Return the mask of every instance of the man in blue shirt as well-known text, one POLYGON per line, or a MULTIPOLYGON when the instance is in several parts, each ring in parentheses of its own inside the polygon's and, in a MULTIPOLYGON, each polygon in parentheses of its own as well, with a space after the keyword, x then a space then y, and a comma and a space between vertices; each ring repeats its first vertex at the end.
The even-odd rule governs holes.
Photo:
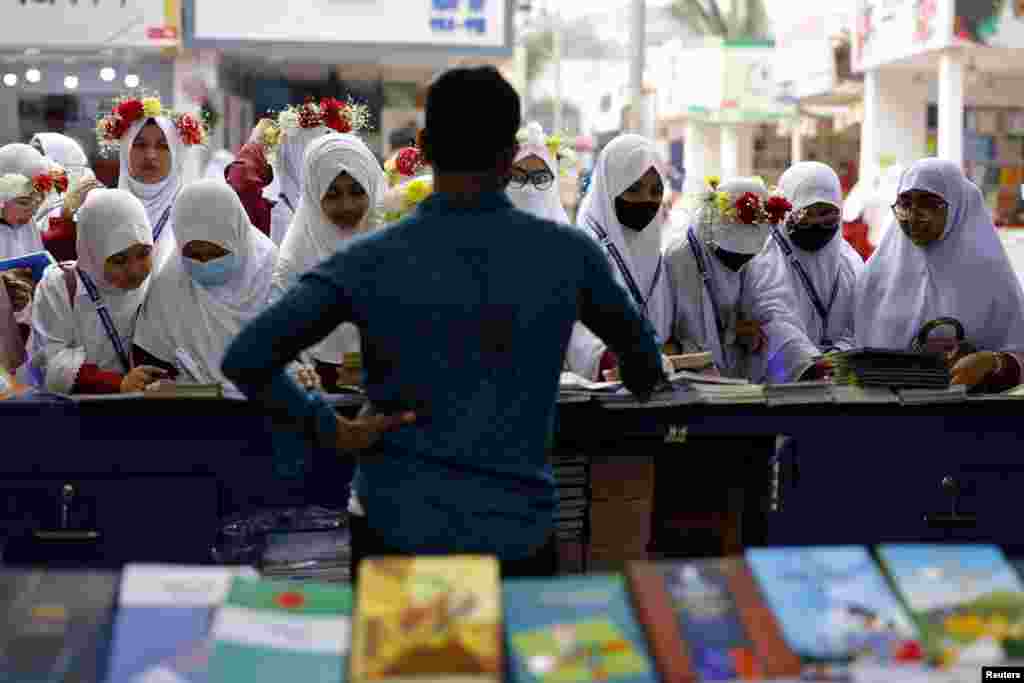
POLYGON ((574 321, 582 321, 619 355, 623 382, 644 401, 664 377, 653 331, 615 280, 600 247, 582 232, 517 211, 503 193, 516 153, 520 114, 518 95, 494 68, 453 68, 438 77, 428 91, 422 153, 434 171, 434 192, 412 215, 389 227, 347 242, 337 254, 303 277, 287 295, 243 330, 225 355, 223 372, 251 398, 263 400, 274 415, 305 426, 311 441, 359 453, 351 520, 353 567, 366 555, 491 553, 502 559, 504 575, 551 575, 558 569, 553 517, 558 497, 547 455, 552 441, 560 372, 574 321), (355 419, 340 417, 318 397, 301 390, 283 371, 286 365, 345 321, 360 329, 368 407, 355 419))

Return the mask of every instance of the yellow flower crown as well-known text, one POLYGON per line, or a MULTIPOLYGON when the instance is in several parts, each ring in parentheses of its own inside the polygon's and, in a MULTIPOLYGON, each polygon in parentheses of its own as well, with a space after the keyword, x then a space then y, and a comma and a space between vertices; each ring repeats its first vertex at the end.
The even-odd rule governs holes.
POLYGON ((140 120, 154 118, 164 117, 172 121, 182 143, 187 146, 207 144, 208 138, 208 124, 202 117, 189 113, 178 113, 171 109, 164 107, 159 96, 154 94, 138 97, 121 97, 116 100, 111 111, 99 117, 96 127, 96 134, 100 149, 106 156, 112 155, 119 147, 123 138, 133 124, 140 120))
POLYGON ((753 192, 746 192, 739 195, 719 190, 720 180, 719 176, 709 176, 705 179, 708 189, 703 196, 703 212, 704 222, 709 224, 724 223, 741 223, 750 225, 763 224, 775 225, 780 223, 792 209, 791 203, 775 190, 769 190, 769 197, 765 200, 753 192))
POLYGON ((387 191, 384 201, 383 218, 386 223, 391 223, 400 220, 411 212, 423 201, 433 193, 433 176, 427 175, 411 178, 387 191))

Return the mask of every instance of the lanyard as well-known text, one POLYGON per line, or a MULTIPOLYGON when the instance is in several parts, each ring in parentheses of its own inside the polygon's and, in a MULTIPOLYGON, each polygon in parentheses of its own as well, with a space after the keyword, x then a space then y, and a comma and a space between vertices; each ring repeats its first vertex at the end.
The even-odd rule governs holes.
POLYGON ((725 329, 720 316, 720 310, 714 286, 707 270, 703 252, 692 233, 688 231, 687 236, 690 248, 694 256, 699 273, 702 279, 712 305, 715 320, 720 342, 725 329))
POLYGON ((90 299, 96 307, 99 317, 126 373, 131 370, 131 363, 122 341, 115 327, 108 310, 94 282, 84 271, 76 267, 77 272, 83 283, 90 299))
POLYGON ((601 245, 605 247, 615 262, 632 295, 643 315, 647 317, 648 304, 661 275, 663 264, 663 255, 659 255, 659 260, 646 298, 644 298, 621 254, 609 237, 606 231, 595 221, 588 217, 587 224, 598 237, 601 245))
POLYGON ((295 210, 292 203, 286 194, 282 193, 279 194, 279 198, 283 201, 290 211, 294 214, 295 210))
POLYGON ((829 317, 837 296, 839 283, 839 272, 836 273, 836 277, 833 285, 829 305, 825 307, 804 267, 796 257, 792 248, 779 232, 777 227, 772 226, 772 235, 783 251, 798 274, 811 301, 822 321, 823 329, 820 345, 826 349, 834 346, 828 335, 829 317))
POLYGON ((153 230, 153 239, 155 245, 168 221, 171 211, 171 206, 168 206, 163 213, 153 230))

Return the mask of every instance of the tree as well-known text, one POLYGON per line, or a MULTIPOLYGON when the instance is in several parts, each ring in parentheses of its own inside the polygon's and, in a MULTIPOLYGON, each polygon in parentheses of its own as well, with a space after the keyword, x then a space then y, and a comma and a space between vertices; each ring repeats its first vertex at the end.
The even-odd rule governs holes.
POLYGON ((543 71, 548 62, 552 59, 554 51, 554 34, 549 28, 529 35, 524 41, 527 55, 526 60, 526 79, 528 83, 533 82, 543 71))
POLYGON ((766 40, 771 37, 770 23, 763 0, 732 0, 728 4, 728 11, 723 11, 724 2, 720 0, 673 0, 669 9, 676 19, 692 28, 699 35, 718 37, 729 40, 748 39, 766 40))

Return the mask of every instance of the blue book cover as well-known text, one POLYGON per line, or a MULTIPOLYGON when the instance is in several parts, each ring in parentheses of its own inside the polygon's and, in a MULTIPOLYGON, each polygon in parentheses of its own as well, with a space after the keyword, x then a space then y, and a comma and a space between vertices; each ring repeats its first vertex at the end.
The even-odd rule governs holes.
POLYGON ((6 626, 0 633, 0 683, 101 683, 109 651, 110 635, 117 585, 117 574, 103 572, 19 571, 5 570, 0 573, 0 609, 4 610, 6 626))
POLYGON ((747 550, 746 557, 763 595, 781 625, 785 639, 797 653, 810 662, 826 661, 851 663, 866 661, 890 662, 899 661, 903 651, 920 647, 916 628, 867 550, 858 546, 763 548, 747 550))
POLYGON ((509 641, 510 680, 520 683, 586 683, 590 681, 602 681, 606 683, 653 683, 658 677, 641 627, 635 617, 624 578, 617 575, 591 575, 583 577, 548 579, 520 579, 504 581, 503 589, 506 629, 509 641))
POLYGON ((13 258, 0 260, 0 271, 5 271, 20 268, 26 268, 31 270, 33 282, 39 282, 41 279, 46 268, 56 262, 50 253, 46 251, 40 251, 13 258))
POLYGON ((217 567, 200 567, 145 565, 127 565, 124 571, 121 585, 120 604, 114 628, 112 654, 107 683, 206 683, 210 650, 210 627, 215 609, 225 600, 232 579, 239 574, 255 576, 255 571, 217 567))

